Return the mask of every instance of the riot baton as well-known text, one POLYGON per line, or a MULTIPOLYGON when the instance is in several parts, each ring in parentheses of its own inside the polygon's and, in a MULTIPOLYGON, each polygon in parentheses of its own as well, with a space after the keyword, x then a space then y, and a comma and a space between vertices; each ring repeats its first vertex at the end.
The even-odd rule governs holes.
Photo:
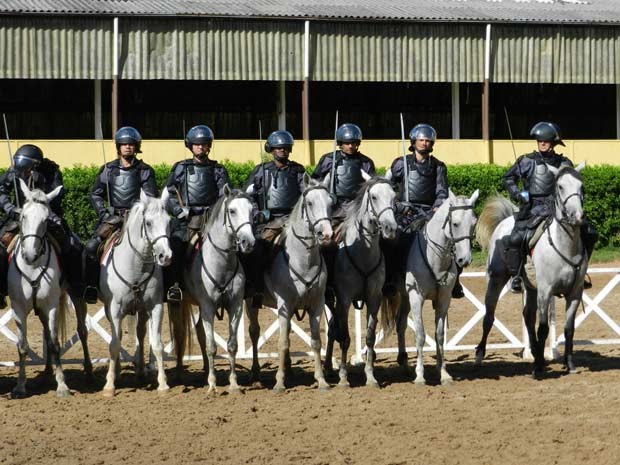
POLYGON ((263 189, 262 202, 263 204, 262 207, 264 213, 267 209, 267 199, 266 184, 265 171, 264 154, 263 156, 264 149, 262 145, 262 121, 260 120, 258 121, 259 131, 259 155, 261 167, 262 183, 263 189))
POLYGON ((99 128, 102 135, 101 144, 103 158, 104 164, 104 170, 106 173, 106 189, 107 195, 108 207, 112 207, 111 202, 109 183, 109 171, 106 171, 106 167, 107 163, 106 158, 104 141, 103 136, 103 132, 101 124, 101 122, 99 122, 99 128))
POLYGON ((514 159, 516 160, 517 159, 516 152, 514 144, 513 134, 512 132, 510 123, 509 118, 506 107, 505 106, 503 107, 507 125, 510 138, 512 146, 514 159))
POLYGON ((336 113, 335 122, 334 139, 332 159, 332 163, 330 175, 330 193, 335 195, 335 181, 336 163, 337 141, 338 119, 339 114, 337 109, 336 113))
POLYGON ((9 159, 10 161, 10 167, 13 168, 13 179, 15 198, 15 203, 17 208, 20 208, 19 200, 19 196, 16 179, 17 173, 14 166, 11 147, 9 134, 7 122, 6 117, 4 112, 3 117, 5 133, 7 142, 9 159))
POLYGON ((408 168, 406 156, 405 138, 404 127, 403 115, 401 111, 400 116, 401 138, 402 143, 403 169, 403 173, 405 189, 405 200, 408 204, 409 200, 409 189, 408 172, 408 168))

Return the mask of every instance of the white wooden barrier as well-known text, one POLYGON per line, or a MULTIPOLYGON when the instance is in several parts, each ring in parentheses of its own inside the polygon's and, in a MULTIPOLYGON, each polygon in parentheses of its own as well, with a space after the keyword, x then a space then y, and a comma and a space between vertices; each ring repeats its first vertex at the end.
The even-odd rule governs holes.
MULTIPOLYGON (((575 321, 576 336, 575 345, 587 345, 620 344, 620 324, 611 317, 608 310, 603 309, 602 304, 620 281, 620 268, 591 268, 587 271, 592 275, 612 275, 605 286, 592 297, 584 291, 584 311, 579 313, 575 321), (594 338, 576 330, 595 314, 618 337, 606 338, 594 338)), ((482 296, 477 297, 464 285, 465 297, 475 307, 475 313, 456 332, 445 344, 445 351, 473 351, 476 346, 461 343, 466 335, 477 325, 481 325, 485 310, 482 296)), ((505 338, 505 342, 488 344, 487 349, 522 349, 527 357, 527 334, 524 328, 520 337, 509 330, 496 315, 494 326, 505 338)), ((353 311, 354 316, 353 347, 352 363, 361 363, 365 354, 365 329, 362 323, 364 315, 359 311, 353 311)), ((260 352, 268 340, 277 335, 279 326, 276 309, 266 309, 275 315, 276 319, 263 330, 258 342, 259 358, 275 358, 279 355, 274 352, 260 352)), ((102 307, 94 316, 87 315, 86 325, 91 335, 96 334, 108 344, 110 340, 110 335, 100 322, 105 319, 105 313, 102 307)), ((10 309, 0 316, 0 344, 15 347, 18 338, 8 326, 13 317, 13 313, 10 309)), ((552 306, 548 354, 548 358, 557 358, 559 346, 564 344, 563 332, 557 337, 555 322, 555 310, 552 306)), ((239 326, 238 341, 238 359, 252 358, 251 340, 246 336, 244 316, 239 326)), ((310 335, 301 328, 293 318, 291 325, 292 332, 297 335, 307 349, 292 353, 291 356, 311 356, 310 335)), ((28 363, 38 365, 44 363, 44 354, 38 354, 30 350, 28 363)), ((435 341, 428 334, 434 332, 428 327, 424 351, 435 351, 435 341)), ((63 345, 63 354, 80 341, 76 332, 63 345)), ((216 343, 221 349, 221 354, 226 354, 227 348, 226 340, 216 332, 215 337, 216 343)), ((467 272, 462 274, 463 278, 485 279, 484 272, 467 272)), ((397 353, 398 347, 376 347, 376 353, 397 353)), ((126 349, 122 349, 121 354, 122 360, 128 360, 132 358, 126 349)), ((16 361, 0 361, 0 366, 16 366, 16 361)), ((81 359, 63 359, 63 363, 82 363, 81 359)), ((377 335, 377 345, 383 340, 384 334, 380 330, 377 335)), ((166 345, 166 351, 168 355, 174 350, 171 342, 166 345)), ((107 362, 106 357, 93 359, 93 363, 107 362)), ((194 355, 185 357, 189 360, 197 360, 199 356, 194 355)), ((408 327, 414 329, 413 321, 408 317, 408 327)), ((415 347, 407 347, 407 352, 415 352, 415 347)), ((500 296, 500 300, 508 291, 505 287, 500 296)))

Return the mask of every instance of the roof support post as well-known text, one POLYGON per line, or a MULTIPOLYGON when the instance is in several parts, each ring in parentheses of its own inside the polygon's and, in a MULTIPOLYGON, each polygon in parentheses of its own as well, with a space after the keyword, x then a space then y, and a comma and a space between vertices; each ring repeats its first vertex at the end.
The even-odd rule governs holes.
POLYGON ((118 17, 113 18, 113 59, 112 63, 113 67, 112 100, 111 102, 112 124, 112 138, 118 129, 118 50, 119 46, 118 23, 118 17))
POLYGON ((310 135, 309 112, 309 97, 310 87, 309 83, 310 67, 310 21, 304 21, 304 68, 302 92, 302 131, 305 148, 305 162, 311 164, 313 163, 310 147, 310 135))
POLYGON ((101 84, 101 80, 97 79, 93 81, 94 83, 94 129, 95 139, 99 140, 103 139, 102 124, 102 113, 101 84))
POLYGON ((616 84, 616 124, 617 128, 616 137, 618 139, 620 139, 620 84, 616 84))
POLYGON ((451 90, 451 105, 452 127, 452 139, 460 139, 460 82, 453 82, 451 90))
POLYGON ((278 130, 286 130, 286 82, 282 80, 278 84, 278 93, 279 97, 278 102, 278 130))
POLYGON ((489 116, 489 103, 490 81, 490 66, 491 44, 491 24, 487 24, 486 27, 485 52, 484 75, 484 80, 482 88, 482 138, 486 144, 487 163, 492 163, 492 158, 491 145, 489 139, 490 139, 489 116))

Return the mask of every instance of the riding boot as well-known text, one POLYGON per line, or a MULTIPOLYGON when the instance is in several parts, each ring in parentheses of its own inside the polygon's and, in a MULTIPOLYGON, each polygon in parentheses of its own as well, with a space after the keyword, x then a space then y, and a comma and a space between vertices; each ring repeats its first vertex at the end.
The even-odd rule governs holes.
POLYGON ((6 297, 8 294, 8 254, 6 249, 3 244, 0 244, 0 309, 3 309, 7 307, 6 297))
POLYGON ((513 277, 511 283, 510 290, 514 293, 519 293, 523 292, 523 281, 521 276, 522 268, 522 247, 523 237, 519 230, 514 230, 512 234, 503 238, 503 242, 505 247, 506 264, 510 273, 513 277))
POLYGON ((454 286, 452 290, 452 298, 459 299, 464 297, 465 296, 463 288, 461 283, 460 282, 460 276, 463 270, 463 268, 458 266, 456 266, 457 272, 456 278, 454 286))
POLYGON ((97 259, 85 255, 84 264, 85 287, 83 296, 87 303, 92 304, 97 303, 98 295, 98 288, 100 273, 100 267, 97 259))
POLYGON ((327 273, 327 280, 325 292, 325 304, 331 309, 335 309, 335 299, 336 295, 335 290, 335 264, 337 252, 338 249, 336 243, 331 242, 320 250, 326 265, 327 273))

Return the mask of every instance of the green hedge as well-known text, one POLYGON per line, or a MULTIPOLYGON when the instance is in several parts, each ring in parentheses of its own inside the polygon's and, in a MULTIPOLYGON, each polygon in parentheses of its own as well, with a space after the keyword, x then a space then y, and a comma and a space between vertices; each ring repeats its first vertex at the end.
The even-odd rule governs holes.
MULTIPOLYGON (((582 172, 586 189, 585 211, 591 222, 598 230, 600 235, 599 246, 620 246, 620 167, 600 165, 586 168, 582 172)), ((67 191, 64 202, 67 220, 74 231, 83 239, 87 238, 92 232, 96 217, 89 203, 89 193, 98 169, 94 167, 76 167, 63 170, 64 182, 67 191)), ((476 209, 479 214, 484 199, 491 194, 502 191, 502 175, 506 172, 507 167, 483 164, 474 165, 454 165, 447 167, 450 186, 455 193, 469 195, 476 189, 480 189, 480 200, 476 209)), ((237 163, 225 161, 224 164, 228 171, 233 187, 242 187, 253 167, 252 163, 237 163)), ((161 164, 154 167, 159 189, 164 186, 171 166, 161 164)), ((380 174, 384 173, 385 169, 377 169, 380 174)), ((312 167, 307 168, 311 173, 312 167)))

